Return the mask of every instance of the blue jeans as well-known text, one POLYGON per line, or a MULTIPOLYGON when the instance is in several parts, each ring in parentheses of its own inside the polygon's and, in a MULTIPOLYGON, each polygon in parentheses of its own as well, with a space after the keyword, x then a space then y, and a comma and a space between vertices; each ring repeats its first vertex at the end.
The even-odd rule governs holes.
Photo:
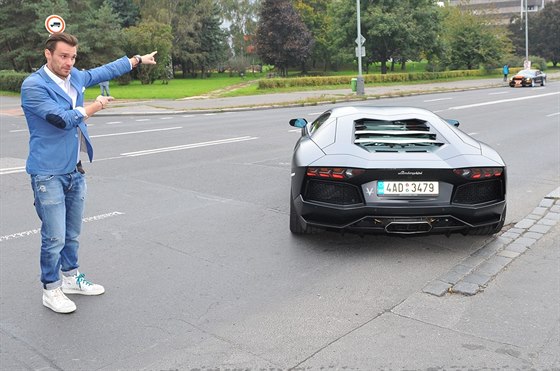
POLYGON ((81 231, 82 220, 87 189, 84 175, 78 171, 63 175, 31 175, 31 181, 34 197, 36 211, 42 222, 41 231, 41 252, 40 256, 41 280, 45 289, 53 289, 61 286, 60 271, 65 272, 75 271, 78 267, 78 253, 79 243, 78 239, 81 231))

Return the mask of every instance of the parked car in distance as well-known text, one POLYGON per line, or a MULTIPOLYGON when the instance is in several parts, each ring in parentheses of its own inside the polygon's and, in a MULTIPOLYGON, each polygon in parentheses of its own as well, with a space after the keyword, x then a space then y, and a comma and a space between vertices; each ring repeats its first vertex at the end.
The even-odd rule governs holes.
POLYGON ((537 85, 544 86, 546 85, 546 74, 539 70, 528 69, 522 70, 517 73, 511 78, 509 83, 510 87, 522 87, 529 86, 533 87, 537 85))
POLYGON ((497 152, 458 129, 459 121, 444 119, 425 109, 409 107, 346 106, 329 109, 309 124, 305 118, 292 119, 289 124, 303 130, 292 155, 290 205, 290 231, 295 234, 306 234, 326 229, 344 232, 396 234, 454 233, 489 235, 499 232, 504 224, 506 212, 506 165, 497 152))

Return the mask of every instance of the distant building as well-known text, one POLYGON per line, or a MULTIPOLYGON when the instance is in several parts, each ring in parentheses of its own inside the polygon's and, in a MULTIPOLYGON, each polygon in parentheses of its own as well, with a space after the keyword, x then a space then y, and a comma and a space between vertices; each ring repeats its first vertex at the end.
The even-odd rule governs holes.
POLYGON ((462 0, 447 0, 440 2, 446 5, 454 6, 461 5, 467 9, 471 9, 476 13, 492 16, 498 24, 507 24, 513 16, 522 14, 525 10, 525 1, 527 1, 527 12, 537 12, 543 9, 546 4, 557 0, 472 0, 468 1, 462 0))

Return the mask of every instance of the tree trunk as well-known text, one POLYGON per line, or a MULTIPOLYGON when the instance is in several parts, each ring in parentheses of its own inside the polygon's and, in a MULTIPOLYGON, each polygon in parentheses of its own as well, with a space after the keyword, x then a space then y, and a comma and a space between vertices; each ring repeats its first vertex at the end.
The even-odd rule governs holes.
POLYGON ((381 74, 387 74, 387 65, 386 60, 382 60, 381 63, 381 74))

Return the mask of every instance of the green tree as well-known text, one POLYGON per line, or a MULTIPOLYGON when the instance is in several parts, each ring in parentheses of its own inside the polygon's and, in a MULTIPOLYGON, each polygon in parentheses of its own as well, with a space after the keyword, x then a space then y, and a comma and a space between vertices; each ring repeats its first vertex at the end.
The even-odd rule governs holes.
MULTIPOLYGON (((439 37, 441 30, 441 12, 432 0, 379 0, 361 2, 361 26, 362 34, 365 38, 366 60, 366 71, 369 63, 380 62, 382 74, 388 72, 387 62, 401 62, 401 68, 405 70, 405 64, 408 59, 431 55, 438 51, 439 37)), ((356 3, 343 0, 336 0, 330 8, 335 25, 331 30, 334 48, 347 51, 348 55, 353 56, 356 36, 356 3)))
POLYGON ((197 31, 199 41, 197 50, 200 56, 198 64, 202 77, 206 76, 209 69, 216 66, 220 62, 224 61, 225 57, 226 36, 224 31, 221 28, 220 10, 217 4, 214 0, 207 0, 205 5, 203 0, 198 4, 196 9, 201 16, 200 27, 197 31))
POLYGON ((331 67, 336 70, 339 66, 345 63, 351 62, 355 57, 354 49, 356 36, 356 7, 351 5, 351 2, 343 0, 335 0, 330 3, 327 9, 327 13, 330 21, 326 25, 326 42, 327 50, 330 55, 331 67))
POLYGON ((313 51, 310 59, 314 68, 320 62, 324 71, 331 65, 331 55, 329 36, 329 26, 332 22, 331 16, 328 10, 330 2, 329 0, 294 0, 294 6, 303 21, 311 33, 314 41, 313 51))
POLYGON ((534 40, 534 45, 532 53, 540 56, 552 62, 555 67, 560 60, 560 1, 554 1, 546 4, 543 10, 539 12, 535 18, 535 27, 533 37, 529 40, 534 40))
POLYGON ((0 33, 0 43, 2 50, 0 57, 0 69, 12 69, 18 71, 30 72, 35 68, 39 67, 43 62, 41 43, 47 38, 48 34, 44 27, 44 20, 43 18, 42 31, 37 28, 37 24, 41 23, 37 15, 34 4, 24 0, 0 0, 0 21, 2 25, 2 29, 0 33))
POLYGON ((449 57, 448 62, 451 68, 458 69, 463 68, 472 69, 476 69, 483 65, 491 67, 496 67, 500 64, 503 57, 511 51, 511 44, 504 29, 490 24, 485 18, 475 14, 466 7, 457 6, 448 8, 444 23, 445 30, 444 37, 446 45, 446 53, 449 57))
POLYGON ((259 16, 259 22, 256 37, 257 54, 262 58, 263 62, 275 65, 280 71, 281 76, 287 76, 287 71, 289 66, 298 65, 302 65, 310 55, 313 47, 313 40, 311 34, 294 8, 290 0, 262 0, 259 16))
POLYGON ((123 55, 122 43, 123 35, 118 16, 107 0, 97 10, 87 10, 84 19, 81 23, 79 38, 79 59, 76 67, 88 69, 102 65, 123 55))
POLYGON ((122 28, 127 28, 133 26, 137 24, 140 18, 140 8, 131 0, 106 0, 109 4, 118 17, 122 28))
POLYGON ((125 48, 129 55, 136 54, 145 54, 157 50, 158 54, 156 55, 157 65, 141 65, 136 72, 142 84, 150 84, 159 78, 164 78, 167 73, 166 69, 170 62, 172 43, 172 31, 170 25, 151 20, 152 21, 142 21, 136 26, 130 27, 124 31, 125 39, 125 48))
POLYGON ((249 54, 251 54, 253 37, 255 34, 257 26, 257 13, 259 4, 259 0, 219 0, 218 3, 220 10, 221 17, 226 21, 232 48, 232 54, 237 57, 245 57, 249 54))

